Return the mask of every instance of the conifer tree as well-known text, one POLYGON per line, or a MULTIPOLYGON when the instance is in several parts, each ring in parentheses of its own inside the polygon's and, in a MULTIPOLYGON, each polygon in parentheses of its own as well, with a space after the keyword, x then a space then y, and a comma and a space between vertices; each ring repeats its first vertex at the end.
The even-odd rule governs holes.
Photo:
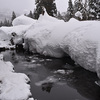
POLYGON ((73 3, 72 5, 72 0, 69 0, 68 5, 67 13, 69 16, 69 18, 72 18, 74 14, 73 3))
POLYGON ((31 10, 30 13, 29 12, 28 17, 33 18, 33 14, 31 10))
POLYGON ((97 14, 96 11, 97 9, 96 0, 90 0, 88 1, 89 3, 88 2, 89 8, 89 20, 93 20, 96 19, 97 14))
POLYGON ((96 18, 99 19, 100 19, 100 0, 97 0, 96 5, 97 9, 96 10, 97 15, 96 18))
POLYGON ((16 15, 14 11, 12 13, 12 20, 11 18, 12 22, 16 17, 16 15))
POLYGON ((33 17, 34 19, 38 19, 40 15, 40 13, 41 15, 43 11, 43 7, 42 0, 35 0, 36 9, 34 11, 33 17))
POLYGON ((44 6, 46 9, 47 13, 51 16, 55 17, 57 14, 57 10, 55 0, 43 0, 44 6))
POLYGON ((3 26, 7 26, 7 19, 5 18, 3 25, 3 26))
POLYGON ((34 18, 38 19, 40 15, 40 14, 44 14, 44 7, 46 9, 47 13, 51 16, 56 16, 57 15, 57 11, 56 7, 55 0, 37 0, 35 1, 36 7, 36 8, 34 12, 34 18))
POLYGON ((3 22, 1 20, 0 24, 0 27, 3 26, 3 22))
POLYGON ((74 10, 75 12, 80 11, 83 9, 83 5, 82 0, 75 0, 74 3, 74 10))

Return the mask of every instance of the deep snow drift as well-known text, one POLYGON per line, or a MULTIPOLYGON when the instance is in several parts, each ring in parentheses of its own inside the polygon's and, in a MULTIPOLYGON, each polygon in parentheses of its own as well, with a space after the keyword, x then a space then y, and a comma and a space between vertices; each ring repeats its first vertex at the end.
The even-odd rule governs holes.
POLYGON ((27 83, 30 81, 28 77, 24 74, 19 73, 15 73, 13 69, 14 66, 9 62, 7 62, 3 61, 3 56, 4 55, 0 54, 0 100, 30 100, 30 99, 34 100, 31 98, 29 99, 29 96, 31 96, 30 89, 30 87, 27 83))

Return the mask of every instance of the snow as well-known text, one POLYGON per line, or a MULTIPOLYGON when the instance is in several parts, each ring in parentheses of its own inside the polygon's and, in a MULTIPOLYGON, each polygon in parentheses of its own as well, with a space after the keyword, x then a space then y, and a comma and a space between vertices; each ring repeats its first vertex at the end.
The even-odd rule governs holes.
MULTIPOLYGON (((12 33, 16 33, 16 37, 13 38, 15 43, 15 44, 19 42, 23 37, 23 33, 24 35, 25 33, 31 25, 31 24, 35 23, 35 20, 34 20, 23 15, 20 16, 14 19, 13 24, 15 26, 8 27, 4 26, 0 28, 1 31, 5 32, 6 36, 5 34, 4 37, 9 37, 9 42, 12 36, 12 33)), ((2 35, 2 37, 3 37, 3 36, 2 35)))
MULTIPOLYGON (((70 22, 65 22, 49 16, 45 11, 44 17, 42 14, 38 20, 34 20, 23 15, 16 18, 13 22, 13 26, 11 27, 1 27, 0 30, 0 47, 5 47, 9 46, 12 33, 15 32, 16 34, 15 40, 14 38, 15 43, 19 43, 19 42, 23 37, 25 40, 25 49, 29 49, 31 52, 35 53, 39 53, 43 55, 48 56, 59 58, 69 55, 74 61, 82 67, 93 72, 96 72, 100 79, 100 30, 99 25, 100 27, 100 22, 98 21, 81 21, 81 22, 73 18, 68 21, 70 22)), ((33 98, 29 98, 30 94, 31 96, 30 90, 30 86, 26 83, 28 83, 29 79, 25 74, 17 73, 15 73, 13 69, 15 67, 9 62, 7 62, 3 61, 3 55, 0 54, 0 99, 3 100, 33 100, 33 98)), ((63 12, 67 10, 67 6, 68 2, 67 0, 62 1, 60 0, 56 0, 56 3, 58 11, 63 12), (63 6, 60 5, 62 4, 63 6)), ((36 83, 37 87, 46 82, 54 83, 53 82, 59 81, 55 78, 53 77, 49 77, 44 80, 36 83)), ((62 70, 58 70, 54 73, 67 74, 73 73, 72 69, 67 71, 62 70)), ((79 11, 78 13, 77 11, 76 16, 80 16, 80 15, 79 11)))
POLYGON ((22 39, 23 37, 23 35, 26 31, 26 29, 27 31, 30 26, 31 25, 17 25, 19 26, 14 26, 8 27, 4 26, 0 28, 0 32, 1 30, 0 34, 0 38, 2 38, 0 41, 0 47, 11 48, 11 42, 10 41, 12 37, 12 33, 15 33, 16 34, 13 38, 15 44, 19 43, 22 39), (2 34, 2 32, 3 32, 3 33, 2 34))
POLYGON ((22 25, 27 25, 32 24, 37 20, 33 20, 33 19, 23 15, 22 15, 18 17, 13 20, 12 24, 13 26, 22 25))
MULTIPOLYGON (((29 82, 27 81, 30 81, 28 77, 24 74, 19 73, 15 73, 13 69, 14 67, 10 62, 6 62, 1 59, 3 59, 3 55, 1 53, 0 55, 0 100, 27 100, 31 94, 30 91, 30 87, 27 83, 29 82)), ((33 100, 31 99, 33 98, 29 99, 29 100, 33 100)))
POLYGON ((47 78, 41 81, 35 83, 36 86, 40 86, 45 83, 54 83, 58 81, 58 79, 53 76, 48 76, 47 78))
MULTIPOLYGON (((45 48, 48 42, 49 37, 50 38, 52 30, 54 30, 55 26, 58 24, 63 23, 63 21, 60 21, 55 18, 53 18, 47 15, 47 14, 46 12, 44 16, 41 15, 38 21, 30 27, 28 31, 26 32, 24 36, 25 38, 25 45, 26 43, 25 48, 29 48, 31 52, 32 51, 34 53, 38 52, 38 53, 46 55, 50 55, 49 54, 52 56, 54 53, 51 52, 48 51, 50 50, 52 49, 47 48, 47 49, 45 48), (46 53, 47 51, 49 52, 49 53, 50 54, 46 53)), ((59 57, 61 55, 59 52, 59 55, 58 54, 57 52, 58 51, 53 51, 57 53, 57 54, 55 54, 55 56, 58 55, 59 57)), ((60 51, 59 49, 58 52, 60 51)))
POLYGON ((19 34, 18 39, 23 38, 25 39, 25 44, 24 48, 29 50, 34 53, 39 53, 43 55, 48 56, 59 58, 63 57, 64 56, 69 55, 75 62, 81 66, 86 69, 97 73, 100 79, 100 38, 99 40, 100 34, 99 35, 100 30, 99 25, 100 27, 100 22, 98 21, 81 21, 81 22, 73 18, 68 22, 65 22, 49 16, 45 10, 45 14, 40 16, 39 20, 30 22, 30 19, 26 19, 28 18, 24 16, 20 16, 18 19, 20 19, 20 23, 19 22, 16 17, 16 19, 15 19, 18 24, 17 26, 13 26, 9 28, 7 27, 1 27, 0 30, 1 30, 7 34, 11 35, 12 32, 15 32, 18 36, 19 34), (23 23, 23 21, 23 20, 27 21, 23 23), (24 25, 20 25, 21 22, 24 25), (27 25, 28 20, 29 22, 27 25))
POLYGON ((8 47, 10 43, 9 41, 10 37, 3 31, 0 29, 0 48, 4 47, 8 47))
POLYGON ((25 43, 26 48, 27 48, 34 53, 38 53, 42 54, 46 56, 50 56, 58 58, 60 58, 67 55, 67 54, 78 64, 84 68, 91 71, 96 72, 100 78, 99 72, 100 73, 99 69, 100 69, 99 65, 100 63, 100 53, 99 49, 100 45, 99 35, 100 27, 99 29, 100 22, 96 21, 82 21, 84 22, 76 21, 78 20, 72 18, 69 22, 66 23, 62 21, 57 20, 53 18, 51 18, 51 22, 50 20, 49 22, 50 16, 44 15, 45 16, 41 16, 39 20, 29 28, 29 30, 25 33, 24 37, 25 35, 26 45, 25 43))
POLYGON ((17 34, 18 35, 23 35, 30 26, 31 25, 17 25, 19 26, 14 26, 8 27, 4 26, 0 28, 2 30, 8 35, 11 37, 11 35, 13 32, 17 34))
POLYGON ((65 74, 66 73, 65 70, 60 69, 56 71, 53 73, 65 74))

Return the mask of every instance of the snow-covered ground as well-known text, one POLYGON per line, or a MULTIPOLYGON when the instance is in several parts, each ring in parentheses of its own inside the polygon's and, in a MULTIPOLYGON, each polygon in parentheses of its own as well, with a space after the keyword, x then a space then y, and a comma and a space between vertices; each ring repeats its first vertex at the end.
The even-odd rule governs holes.
POLYGON ((27 83, 30 81, 28 77, 24 74, 20 73, 15 73, 13 69, 15 67, 9 62, 7 62, 3 61, 3 56, 4 55, 0 54, 0 100, 28 100, 32 99, 32 100, 34 99, 28 97, 31 96, 30 87, 27 83))

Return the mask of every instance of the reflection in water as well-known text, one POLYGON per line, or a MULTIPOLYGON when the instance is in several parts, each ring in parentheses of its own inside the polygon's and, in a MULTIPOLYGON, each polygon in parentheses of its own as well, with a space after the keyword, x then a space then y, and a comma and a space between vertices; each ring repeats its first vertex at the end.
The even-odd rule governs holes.
POLYGON ((15 67, 15 71, 17 72, 21 72, 26 74, 30 77, 31 81, 30 86, 31 84, 31 89, 33 97, 39 100, 77 100, 100 100, 100 87, 96 84, 94 83, 99 80, 98 79, 95 73, 90 72, 80 67, 75 66, 73 61, 71 61, 68 57, 67 60, 65 58, 63 59, 46 58, 36 54, 34 55, 27 55, 20 53, 19 54, 14 51, 4 51, 6 52, 1 52, 4 54, 5 58, 5 60, 10 60, 13 64, 15 67))
POLYGON ((53 83, 46 83, 42 84, 42 90, 47 92, 50 93, 52 86, 53 88, 53 83))
POLYGON ((96 75, 90 72, 83 69, 82 69, 76 68, 78 69, 75 69, 73 73, 70 74, 72 75, 66 76, 66 80, 69 86, 70 86, 74 88, 83 96, 89 99, 90 100, 100 100, 100 87, 95 84, 95 81, 99 80, 98 79, 96 75))

